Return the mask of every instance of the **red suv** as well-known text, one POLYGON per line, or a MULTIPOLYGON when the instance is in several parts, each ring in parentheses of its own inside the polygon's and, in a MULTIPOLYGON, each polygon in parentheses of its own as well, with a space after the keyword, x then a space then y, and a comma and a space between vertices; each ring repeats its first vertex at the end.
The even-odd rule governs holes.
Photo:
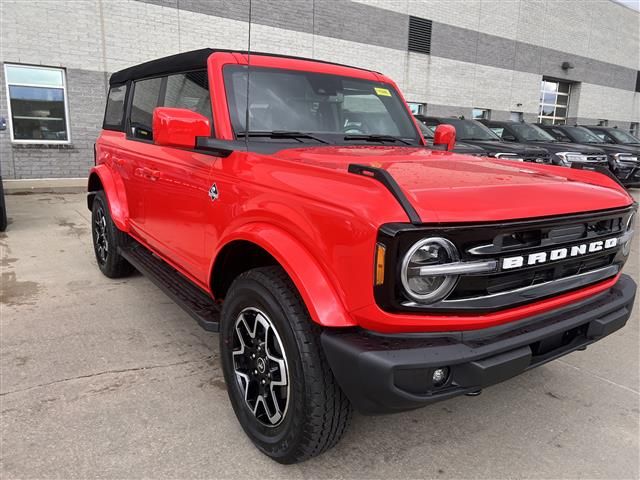
POLYGON ((205 49, 156 60, 112 74, 103 130, 96 144, 96 166, 90 171, 88 199, 97 264, 107 277, 123 277, 135 268, 151 278, 207 330, 220 332, 220 355, 231 403, 244 430, 261 451, 283 464, 302 461, 335 446, 347 427, 353 407, 365 413, 398 412, 462 394, 477 394, 483 388, 595 342, 623 326, 630 315, 636 288, 634 281, 620 272, 629 254, 637 205, 616 180, 598 172, 459 155, 449 152, 455 141, 453 127, 441 124, 435 132, 435 146, 427 146, 396 84, 380 73, 320 61, 271 55, 205 49))

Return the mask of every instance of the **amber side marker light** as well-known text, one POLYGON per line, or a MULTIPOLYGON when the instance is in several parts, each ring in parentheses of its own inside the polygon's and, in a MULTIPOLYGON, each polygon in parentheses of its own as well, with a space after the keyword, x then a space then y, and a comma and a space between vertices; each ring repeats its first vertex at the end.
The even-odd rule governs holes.
POLYGON ((385 257, 386 247, 379 243, 376 244, 375 267, 375 285, 378 286, 384 284, 385 262, 385 257))

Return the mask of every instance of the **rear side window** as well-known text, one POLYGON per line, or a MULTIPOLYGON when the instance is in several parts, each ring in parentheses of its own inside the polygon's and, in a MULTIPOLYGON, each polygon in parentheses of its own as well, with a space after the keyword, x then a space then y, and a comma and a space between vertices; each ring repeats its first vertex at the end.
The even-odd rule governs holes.
POLYGON ((126 85, 122 85, 120 86, 115 86, 110 88, 107 100, 103 126, 104 129, 123 131, 124 112, 126 92, 126 85))
POLYGON ((159 99, 162 82, 162 78, 154 78, 152 79, 142 80, 134 82, 133 97, 130 116, 130 134, 135 138, 149 140, 153 140, 152 123, 153 111, 159 104, 159 99))
POLYGON ((571 140, 563 131, 559 129, 554 128, 549 132, 555 137, 559 140, 563 141, 570 142, 571 140))
POLYGON ((164 102, 164 107, 182 108, 191 110, 200 114, 208 118, 213 126, 212 113, 208 82, 206 71, 196 71, 167 76, 166 90, 164 102))

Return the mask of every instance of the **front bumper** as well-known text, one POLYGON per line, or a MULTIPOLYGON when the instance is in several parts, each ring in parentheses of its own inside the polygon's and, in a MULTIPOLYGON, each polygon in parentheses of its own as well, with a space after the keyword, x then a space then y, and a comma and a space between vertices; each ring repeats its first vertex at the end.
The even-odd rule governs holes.
POLYGON ((628 275, 621 275, 617 283, 610 288, 586 299, 556 310, 524 319, 513 323, 485 329, 459 332, 425 334, 381 335, 361 330, 325 330, 321 335, 322 344, 335 377, 345 393, 359 411, 370 414, 389 413, 413 409, 444 399, 467 393, 472 393, 593 343, 623 327, 630 316, 636 291, 636 284, 628 275), (442 387, 434 387, 431 380, 433 369, 447 367, 450 373, 447 381, 442 387))
POLYGON ((623 164, 615 167, 613 171, 615 175, 625 186, 630 187, 636 187, 640 186, 640 166, 637 164, 623 164))

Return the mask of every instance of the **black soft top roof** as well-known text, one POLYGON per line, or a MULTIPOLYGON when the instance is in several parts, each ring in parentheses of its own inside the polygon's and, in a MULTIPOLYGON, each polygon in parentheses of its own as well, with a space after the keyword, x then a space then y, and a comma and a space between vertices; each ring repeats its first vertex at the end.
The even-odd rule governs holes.
POLYGON ((215 50, 207 48, 173 55, 153 60, 121 70, 112 74, 110 78, 110 85, 117 85, 125 83, 130 80, 161 75, 181 71, 205 68, 207 59, 215 50))
MULTIPOLYGON (((247 51, 205 48, 177 54, 153 60, 121 70, 112 74, 110 78, 110 85, 121 85, 131 80, 168 74, 178 72, 206 68, 207 60, 212 53, 219 52, 247 54, 247 51)), ((368 71, 367 69, 309 58, 275 54, 271 53, 257 52, 249 52, 253 55, 268 56, 306 60, 321 63, 336 65, 368 71)))

